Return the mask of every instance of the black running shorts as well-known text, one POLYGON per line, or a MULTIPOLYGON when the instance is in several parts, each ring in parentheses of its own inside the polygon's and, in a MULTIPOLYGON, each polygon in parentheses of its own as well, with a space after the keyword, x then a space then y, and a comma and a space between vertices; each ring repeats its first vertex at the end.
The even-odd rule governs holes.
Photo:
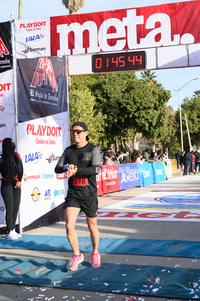
POLYGON ((86 200, 82 200, 73 198, 67 198, 66 196, 65 201, 65 203, 63 207, 65 209, 69 207, 81 208, 79 209, 84 212, 87 216, 92 218, 97 217, 98 207, 98 199, 96 198, 86 200))

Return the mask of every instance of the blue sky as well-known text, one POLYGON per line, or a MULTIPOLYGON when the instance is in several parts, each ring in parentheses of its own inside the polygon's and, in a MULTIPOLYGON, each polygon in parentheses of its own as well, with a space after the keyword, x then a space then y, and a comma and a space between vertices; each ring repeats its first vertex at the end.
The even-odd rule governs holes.
MULTIPOLYGON (((172 91, 182 88, 186 83, 187 85, 180 92, 181 100, 185 97, 189 97, 193 96, 195 90, 200 90, 200 79, 192 81, 188 84, 187 83, 191 80, 198 77, 200 78, 200 67, 194 67, 190 68, 184 68, 164 70, 155 71, 156 78, 158 82, 162 83, 164 88, 171 91, 172 96, 168 103, 168 105, 172 106, 176 111, 179 105, 178 96, 178 92, 172 91)), ((57 16, 68 14, 68 11, 62 3, 62 0, 36 0, 32 1, 28 0, 23 0, 22 19, 28 19, 44 17, 57 16)), ((144 6, 157 5, 168 3, 173 3, 178 1, 168 0, 144 0, 140 1, 128 0, 102 0, 98 1, 94 0, 85 0, 85 6, 77 13, 86 13, 110 10, 144 6)), ((14 18, 17 19, 18 17, 18 0, 0 0, 0 22, 2 22, 10 20, 11 12, 13 11, 14 18)), ((140 76, 139 71, 136 75, 140 76)), ((179 2, 184 2, 180 0, 179 2)))

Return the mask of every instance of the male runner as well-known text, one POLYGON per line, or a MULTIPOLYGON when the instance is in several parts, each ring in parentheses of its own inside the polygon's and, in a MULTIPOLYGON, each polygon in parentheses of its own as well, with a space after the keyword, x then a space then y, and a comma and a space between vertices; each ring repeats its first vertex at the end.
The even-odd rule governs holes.
POLYGON ((78 264, 84 260, 84 256, 81 252, 80 254, 77 234, 75 228, 76 221, 79 213, 82 211, 86 214, 86 219, 90 235, 93 248, 92 259, 92 267, 97 268, 101 267, 100 259, 100 255, 98 251, 99 237, 99 232, 97 226, 97 216, 98 204, 97 193, 96 176, 99 172, 101 168, 101 159, 100 152, 98 147, 88 142, 88 129, 86 124, 82 122, 77 122, 73 124, 71 133, 76 144, 70 146, 65 149, 55 168, 55 173, 61 173, 65 172, 65 177, 69 179, 68 183, 69 187, 64 207, 65 208, 66 228, 67 237, 70 243, 74 253, 73 257, 67 269, 74 271, 78 269, 78 264))

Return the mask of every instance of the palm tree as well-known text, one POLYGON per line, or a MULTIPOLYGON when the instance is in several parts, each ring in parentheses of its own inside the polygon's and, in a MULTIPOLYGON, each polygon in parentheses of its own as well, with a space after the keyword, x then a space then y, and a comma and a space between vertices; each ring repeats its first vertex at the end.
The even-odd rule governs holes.
POLYGON ((200 96, 200 90, 196 90, 195 92, 194 90, 194 95, 193 96, 194 98, 198 98, 199 100, 200 96))
POLYGON ((147 82, 152 81, 154 82, 156 77, 155 72, 151 72, 151 70, 146 70, 148 71, 141 72, 141 76, 144 81, 149 81, 147 82))
POLYGON ((69 14, 72 14, 77 11, 84 6, 85 0, 62 0, 62 2, 69 11, 69 14))

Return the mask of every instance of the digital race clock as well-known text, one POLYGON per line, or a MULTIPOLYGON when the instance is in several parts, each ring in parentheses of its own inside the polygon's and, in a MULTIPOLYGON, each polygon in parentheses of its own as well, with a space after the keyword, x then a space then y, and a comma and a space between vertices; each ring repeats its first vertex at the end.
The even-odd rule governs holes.
POLYGON ((92 55, 92 71, 95 73, 105 72, 126 71, 135 70, 146 69, 146 52, 144 51, 135 51, 133 52, 116 53, 104 54, 98 54, 92 55))

